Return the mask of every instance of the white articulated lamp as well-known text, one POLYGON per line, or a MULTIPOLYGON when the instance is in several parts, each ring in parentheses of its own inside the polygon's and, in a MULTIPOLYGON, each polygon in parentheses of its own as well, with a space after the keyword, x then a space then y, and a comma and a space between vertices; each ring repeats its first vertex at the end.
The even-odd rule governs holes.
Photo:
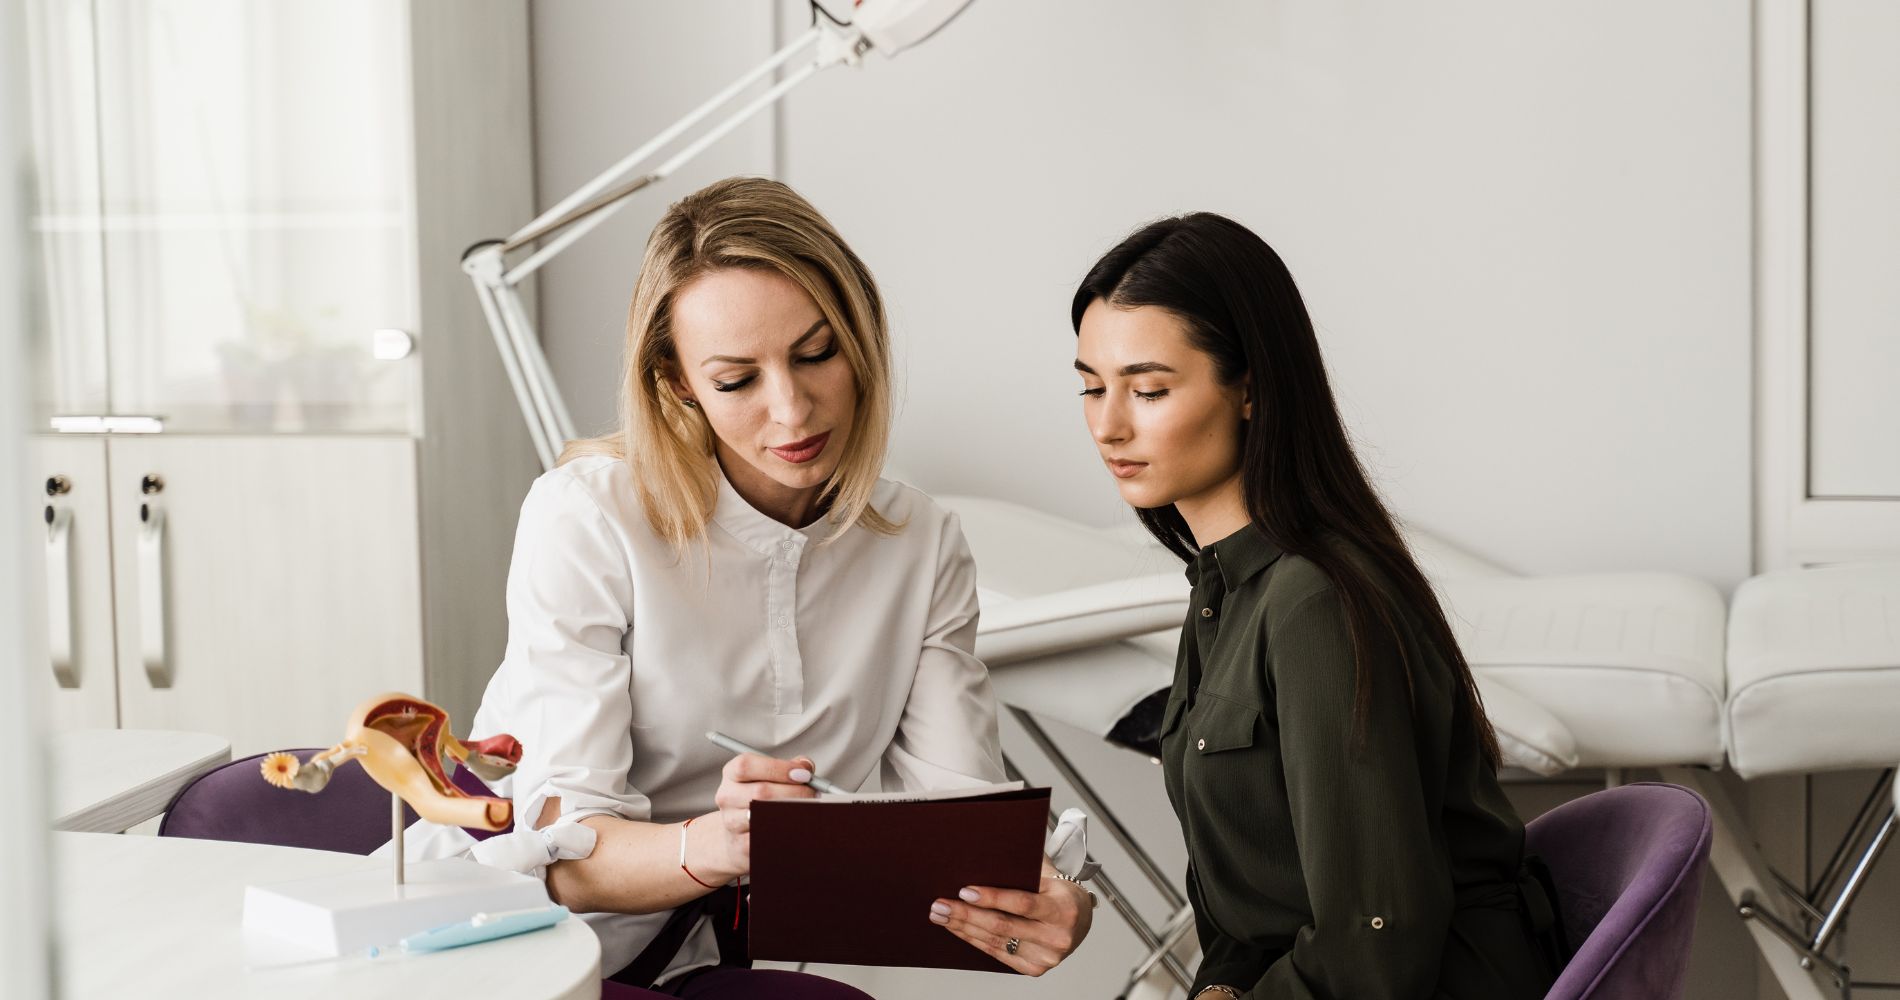
POLYGON ((535 330, 518 290, 520 284, 561 252, 624 207, 629 196, 668 177, 741 124, 820 71, 837 65, 860 66, 865 53, 876 51, 887 58, 930 37, 968 5, 971 0, 858 0, 848 21, 840 20, 813 0, 814 25, 746 74, 507 238, 478 243, 463 256, 462 268, 471 278, 543 468, 552 468, 564 442, 576 437, 571 417, 551 374, 535 330), (783 76, 761 94, 735 106, 738 96, 779 70, 783 76), (674 150, 656 165, 647 166, 669 148, 674 150), (714 122, 692 137, 687 137, 710 120, 714 122))

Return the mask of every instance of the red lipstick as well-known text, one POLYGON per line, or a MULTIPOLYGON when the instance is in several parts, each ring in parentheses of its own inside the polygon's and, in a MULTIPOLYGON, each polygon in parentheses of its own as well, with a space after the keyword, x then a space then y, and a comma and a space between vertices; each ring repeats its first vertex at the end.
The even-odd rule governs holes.
POLYGON ((830 431, 805 439, 769 449, 777 456, 792 464, 802 464, 817 458, 828 443, 830 431))

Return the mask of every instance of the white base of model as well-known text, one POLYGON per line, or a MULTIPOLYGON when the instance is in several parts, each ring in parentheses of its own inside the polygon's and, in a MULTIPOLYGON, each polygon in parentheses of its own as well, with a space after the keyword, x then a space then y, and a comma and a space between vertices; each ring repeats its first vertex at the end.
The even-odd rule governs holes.
POLYGON ((287 950, 307 953, 311 957, 334 957, 395 947, 403 937, 473 918, 476 913, 496 913, 550 906, 544 883, 534 878, 458 858, 408 864, 403 884, 395 884, 387 866, 372 863, 358 872, 246 887, 243 923, 247 937, 261 933, 287 950))

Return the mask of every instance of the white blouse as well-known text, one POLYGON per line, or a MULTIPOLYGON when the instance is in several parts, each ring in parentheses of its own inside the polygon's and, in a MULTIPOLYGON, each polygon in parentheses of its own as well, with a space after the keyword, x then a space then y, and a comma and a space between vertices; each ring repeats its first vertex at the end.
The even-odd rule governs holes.
MULTIPOLYGON (((512 734, 525 748, 518 770, 496 790, 514 797, 517 830, 532 827, 548 797, 559 797, 564 818, 606 814, 670 824, 710 811, 728 754, 703 738, 716 729, 778 757, 808 756, 822 775, 847 788, 864 787, 877 767, 884 789, 950 789, 1004 780, 994 699, 985 666, 972 654, 978 614, 975 567, 956 517, 913 488, 880 479, 871 506, 903 529, 891 537, 857 525, 825 544, 827 520, 796 530, 753 510, 723 478, 707 536, 679 557, 647 524, 626 462, 590 456, 540 476, 522 506, 506 593, 510 633, 503 661, 488 686, 470 735, 512 734)), ((602 941, 604 973, 630 962, 665 922, 661 914, 586 916, 602 941)), ((710 928, 702 920, 669 967, 666 976, 718 961, 710 928)), ((439 853, 452 833, 421 831, 439 853)))

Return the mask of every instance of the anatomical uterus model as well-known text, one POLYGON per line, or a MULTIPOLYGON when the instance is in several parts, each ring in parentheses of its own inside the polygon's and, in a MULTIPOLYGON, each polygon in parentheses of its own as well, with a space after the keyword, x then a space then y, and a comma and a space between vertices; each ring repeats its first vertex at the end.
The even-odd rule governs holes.
POLYGON ((263 777, 273 785, 315 793, 324 789, 336 767, 356 759, 376 783, 401 798, 422 818, 440 824, 492 831, 506 830, 513 826, 513 804, 511 799, 472 795, 452 784, 441 760, 444 752, 487 782, 511 775, 521 757, 521 744, 506 734, 468 743, 459 742, 448 730, 448 714, 439 706, 402 693, 384 693, 366 700, 353 712, 344 741, 300 763, 291 753, 271 753, 262 763, 263 777))

